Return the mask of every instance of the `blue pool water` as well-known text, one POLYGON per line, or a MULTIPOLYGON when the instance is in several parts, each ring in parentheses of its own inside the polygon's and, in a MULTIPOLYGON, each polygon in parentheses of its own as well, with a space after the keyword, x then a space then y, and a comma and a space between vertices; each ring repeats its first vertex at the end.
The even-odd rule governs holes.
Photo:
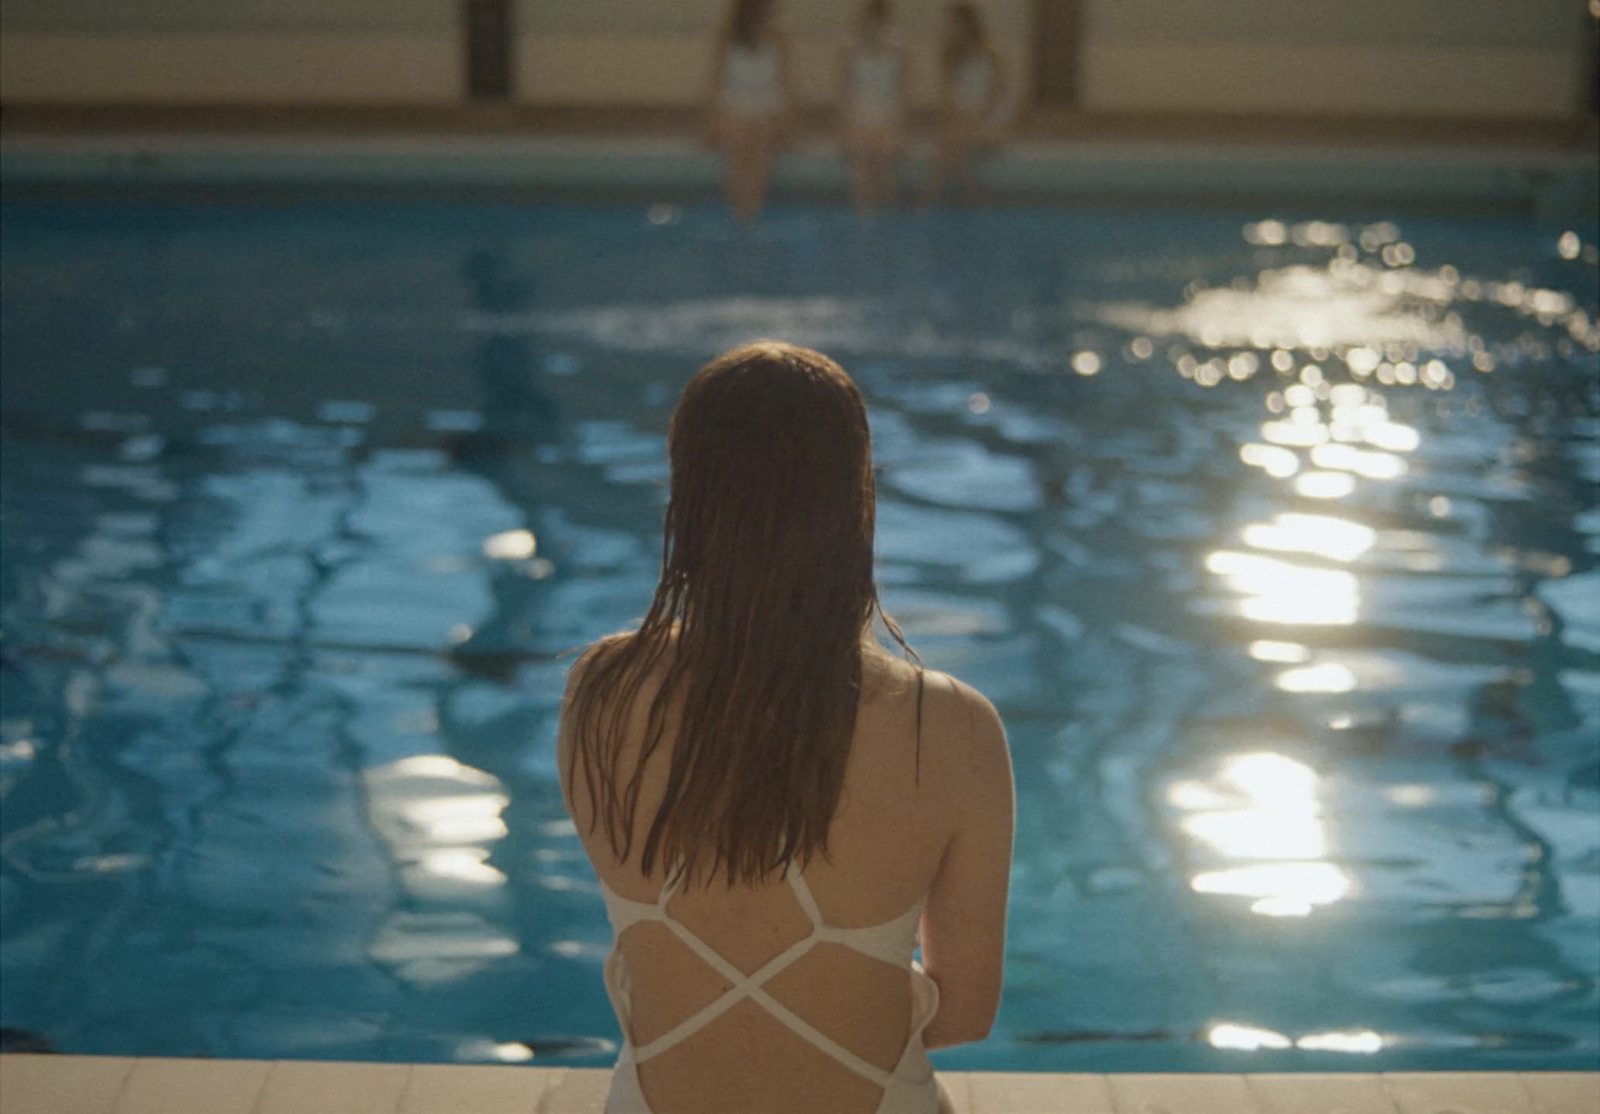
POLYGON ((665 423, 682 381, 723 347, 766 334, 824 348, 856 375, 874 409, 884 598, 926 660, 972 681, 1000 706, 1016 758, 1019 822, 1004 1006, 991 1039, 935 1057, 946 1068, 1268 1070, 1600 1067, 1600 298, 1593 228, 1509 220, 1331 224, 1238 217, 1007 212, 907 215, 864 226, 842 211, 783 209, 746 234, 715 209, 22 204, 4 209, 0 539, 0 1022, 84 1053, 609 1064, 618 1034, 599 980, 608 931, 595 885, 561 807, 551 746, 566 651, 639 615, 657 569, 665 423))

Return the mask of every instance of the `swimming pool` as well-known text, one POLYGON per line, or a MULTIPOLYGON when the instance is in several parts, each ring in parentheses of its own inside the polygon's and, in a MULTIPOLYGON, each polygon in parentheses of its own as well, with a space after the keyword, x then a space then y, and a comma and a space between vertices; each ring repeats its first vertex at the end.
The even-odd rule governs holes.
POLYGON ((1001 707, 1016 759, 1020 811, 1005 1003, 990 1040, 934 1057, 945 1068, 1073 1071, 1595 1067, 1600 1056, 1600 294, 1595 229, 1512 220, 1333 223, 1265 217, 1027 211, 905 214, 864 226, 842 211, 786 207, 742 233, 716 208, 34 203, 4 207, 0 568, 0 1022, 86 1053, 609 1064, 617 1035, 598 970, 609 937, 599 896, 560 803, 551 743, 566 651, 639 615, 655 579, 667 417, 681 383, 712 353, 761 334, 813 345, 839 358, 869 395, 881 481, 879 550, 886 603, 927 661, 973 682, 1001 707))

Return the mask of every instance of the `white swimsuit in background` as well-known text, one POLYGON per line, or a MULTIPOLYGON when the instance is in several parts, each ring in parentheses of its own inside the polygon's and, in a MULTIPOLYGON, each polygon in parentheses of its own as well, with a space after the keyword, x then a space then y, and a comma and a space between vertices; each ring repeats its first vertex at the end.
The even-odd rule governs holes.
POLYGON ((875 1114, 938 1114, 940 1089, 922 1042, 922 1032, 939 1007, 938 987, 912 958, 919 943, 919 923, 926 895, 901 916, 879 925, 857 929, 826 925, 807 885, 796 868, 787 877, 812 926, 810 933, 747 976, 665 911, 675 887, 668 884, 654 904, 623 898, 601 882, 600 886, 614 934, 614 944, 604 966, 605 984, 622 1029, 624 1042, 613 1073, 605 1114, 652 1114, 639 1083, 638 1065, 688 1039, 738 1002, 752 1000, 802 1039, 842 1065, 885 1089, 875 1114), (763 986, 816 945, 823 942, 837 944, 911 972, 913 1007, 908 1042, 893 1071, 885 1071, 860 1058, 813 1027, 767 993, 763 986), (627 929, 645 920, 662 923, 732 986, 727 992, 657 1038, 638 1048, 631 1041, 631 981, 624 957, 616 943, 627 929))
POLYGON ((952 100, 955 107, 966 116, 978 116, 982 113, 994 87, 997 77, 994 65, 987 55, 980 52, 970 55, 958 65, 950 79, 952 100))
POLYGON ((898 53, 885 47, 872 48, 864 44, 857 47, 848 58, 848 83, 845 106, 850 120, 859 127, 891 128, 900 125, 902 114, 901 83, 902 60, 898 53))
POLYGON ((782 110, 784 102, 781 69, 778 49, 772 42, 764 42, 752 48, 738 41, 731 41, 723 57, 719 106, 723 111, 733 115, 746 116, 774 114, 782 110))

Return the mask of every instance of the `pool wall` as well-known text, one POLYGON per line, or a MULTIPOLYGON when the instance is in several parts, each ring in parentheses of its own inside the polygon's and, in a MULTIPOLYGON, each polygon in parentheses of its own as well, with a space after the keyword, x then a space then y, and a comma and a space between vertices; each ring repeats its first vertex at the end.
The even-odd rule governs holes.
MULTIPOLYGON (((686 203, 719 197, 722 171, 716 158, 685 138, 636 137, 386 135, 294 137, 238 134, 59 134, 24 132, 0 140, 0 181, 7 197, 81 194, 166 197, 200 194, 243 196, 431 195, 454 198, 686 203)), ((1271 212, 1313 212, 1319 217, 1442 213, 1528 215, 1554 220, 1593 220, 1600 168, 1591 152, 1515 147, 1483 149, 1253 143, 1032 140, 1011 143, 981 167, 990 202, 1015 204, 1247 208, 1271 212)), ((779 159, 773 187, 774 200, 843 201, 847 195, 846 165, 832 140, 815 137, 779 159)), ((928 148, 914 144, 905 173, 913 185, 927 174, 928 148)))

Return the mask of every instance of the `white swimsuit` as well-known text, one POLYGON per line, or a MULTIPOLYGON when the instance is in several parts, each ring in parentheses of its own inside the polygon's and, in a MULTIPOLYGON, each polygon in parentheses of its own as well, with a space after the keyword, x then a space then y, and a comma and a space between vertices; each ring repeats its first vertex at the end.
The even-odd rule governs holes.
POLYGON ((847 110, 852 123, 863 127, 889 128, 899 124, 901 115, 901 58, 893 50, 862 45, 852 52, 848 61, 849 84, 847 94, 847 110))
POLYGON ((665 886, 655 904, 623 898, 601 882, 600 886, 614 934, 614 944, 604 966, 605 983, 625 1039, 613 1073, 605 1114, 652 1114, 639 1083, 638 1065, 688 1039, 742 999, 754 1002, 797 1035, 839 1063, 884 1088, 876 1114, 937 1114, 940 1098, 939 1086, 922 1043, 922 1032, 938 1008, 938 987, 912 958, 919 941, 920 918, 926 895, 897 919, 864 928, 842 928, 825 924, 808 886, 797 869, 787 875, 796 897, 812 925, 811 932, 749 975, 742 972, 665 911, 675 887, 665 886), (906 969, 911 973, 913 1004, 910 1035, 894 1071, 883 1071, 819 1032, 766 992, 765 984, 820 942, 841 944, 869 957, 906 969), (734 985, 720 997, 642 1047, 632 1044, 631 981, 624 957, 616 943, 627 929, 645 920, 663 923, 708 965, 734 985))
POLYGON ((723 61, 719 106, 727 113, 744 116, 778 113, 783 107, 782 75, 777 47, 768 41, 752 47, 737 41, 729 42, 723 61))
POLYGON ((958 110, 967 116, 976 116, 981 114, 990 95, 996 78, 994 65, 987 56, 981 53, 976 53, 969 56, 958 65, 951 77, 951 90, 953 103, 958 110))

